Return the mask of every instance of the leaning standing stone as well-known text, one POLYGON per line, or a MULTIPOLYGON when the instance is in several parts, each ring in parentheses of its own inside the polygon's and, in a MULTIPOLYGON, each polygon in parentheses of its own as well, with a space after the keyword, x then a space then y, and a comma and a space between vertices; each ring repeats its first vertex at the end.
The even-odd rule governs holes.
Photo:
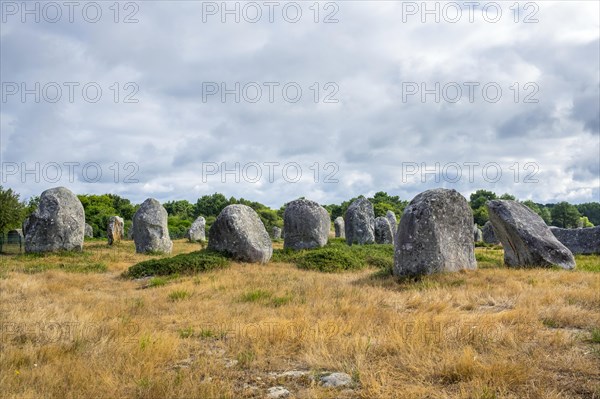
POLYGON ((464 269, 476 269, 477 266, 474 253, 473 230, 473 215, 467 201, 461 194, 454 190, 442 189, 434 189, 418 194, 405 209, 399 224, 395 247, 394 274, 398 276, 416 276, 442 272, 454 272, 464 269))
POLYGON ((124 221, 121 217, 117 216, 111 216, 109 220, 107 227, 107 231, 108 245, 112 245, 121 241, 124 237, 124 221))
POLYGON ((206 222, 204 217, 199 216, 192 224, 186 233, 186 238, 191 242, 205 241, 205 228, 206 222))
POLYGON ((314 201, 303 199, 297 199, 287 204, 284 214, 284 224, 286 233, 284 239, 284 248, 291 248, 296 250, 317 248, 322 247, 327 244, 330 227, 330 218, 327 210, 314 201))
POLYGON ((389 219, 386 217, 377 217, 375 220, 375 242, 378 244, 393 244, 393 234, 389 219))
POLYGON ((565 269, 572 269, 576 266, 573 254, 556 238, 540 216, 526 206, 518 202, 509 200, 495 200, 486 202, 490 220, 494 226, 495 234, 502 244, 504 249, 504 263, 509 266, 539 266, 550 267, 555 265, 565 269))
POLYGON ((244 262, 263 263, 267 263, 270 259, 272 255, 272 242, 264 226, 257 213, 251 208, 245 205, 240 204, 228 205, 223 209, 209 230, 209 235, 208 248, 214 250, 227 253, 235 259, 244 262))
POLYGON ((375 239, 374 234, 374 213, 373 206, 369 200, 361 196, 349 205, 344 218, 345 222, 345 231, 346 241, 348 245, 357 244, 369 244, 374 243, 375 239))
POLYGON ((133 236, 136 249, 136 252, 141 253, 155 252, 170 253, 173 245, 169 235, 168 226, 168 214, 164 207, 156 199, 148 198, 141 206, 135 214, 133 218, 133 236))
POLYGON ((343 217, 339 216, 334 221, 335 237, 338 238, 345 238, 345 225, 343 217))
POLYGON ((29 253, 57 251, 61 250, 72 251, 81 251, 83 246, 85 227, 85 216, 83 206, 75 194, 63 187, 57 187, 45 191, 41 194, 38 208, 32 213, 24 224, 25 246, 25 251, 29 253))

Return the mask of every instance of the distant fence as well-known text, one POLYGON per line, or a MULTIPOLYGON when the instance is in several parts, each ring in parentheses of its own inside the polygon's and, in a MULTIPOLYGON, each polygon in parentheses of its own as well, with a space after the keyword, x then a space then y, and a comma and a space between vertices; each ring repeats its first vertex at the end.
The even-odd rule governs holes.
POLYGON ((22 253, 24 250, 24 240, 23 235, 15 231, 11 231, 7 234, 0 234, 0 253, 22 253))

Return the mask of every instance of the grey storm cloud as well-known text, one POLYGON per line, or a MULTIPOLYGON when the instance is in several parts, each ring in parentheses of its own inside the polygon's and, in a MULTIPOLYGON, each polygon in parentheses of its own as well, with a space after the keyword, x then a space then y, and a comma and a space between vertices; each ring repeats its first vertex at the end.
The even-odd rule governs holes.
MULTIPOLYGON (((538 23, 515 23, 509 3, 503 4, 502 19, 494 24, 482 19, 483 6, 476 8, 473 24, 466 19, 466 4, 459 23, 429 19, 422 24, 420 14, 406 15, 406 2, 335 2, 337 23, 322 23, 331 10, 322 2, 317 24, 309 3, 299 3, 303 17, 295 24, 282 19, 280 2, 271 24, 263 7, 263 18, 256 24, 230 18, 222 24, 220 14, 202 16, 207 6, 224 4, 196 1, 137 2, 136 23, 122 23, 129 10, 122 10, 117 24, 108 3, 102 3, 103 18, 97 23, 88 23, 77 13, 75 22, 21 22, 20 15, 3 14, 0 28, 2 97, 0 120, 2 162, 10 167, 72 162, 99 164, 104 174, 95 182, 78 173, 73 181, 51 182, 4 170, 1 183, 28 197, 60 183, 79 193, 115 192, 139 203, 151 195, 161 200, 190 199, 215 192, 256 200, 275 207, 302 195, 327 204, 383 190, 408 200, 425 189, 442 186, 456 189, 467 195, 481 187, 543 202, 566 200, 576 202, 599 201, 600 115, 600 62, 599 5, 595 2, 539 2, 538 23), (29 90, 36 84, 77 82, 74 101, 69 102, 64 84, 62 100, 52 104, 43 96, 38 104, 30 93, 22 102, 20 93, 7 95, 8 85, 24 83, 29 90), (241 176, 240 182, 221 170, 206 176, 207 163, 250 174, 253 164, 261 165, 261 179, 255 183, 241 176), (91 81, 103 90, 100 100, 92 103, 82 96, 82 88, 91 81), (533 165, 537 183, 523 183, 527 165, 533 165), (498 165, 502 168, 502 178, 496 181, 484 175, 498 165), (285 84, 301 89, 300 97, 291 101, 294 91, 284 92, 285 84), (462 178, 454 182, 451 165, 460 165, 462 178), (296 180, 292 169, 284 169, 299 164, 302 173, 296 180), (471 182, 466 164, 477 164, 471 182), (502 91, 499 98, 489 101, 496 87, 502 91), (268 164, 273 165, 273 181, 268 180, 268 164), (260 100, 253 102, 256 88, 261 90, 260 100), (137 182, 124 181, 131 173, 137 182)), ((228 2, 228 6, 244 8, 244 2, 228 2)))

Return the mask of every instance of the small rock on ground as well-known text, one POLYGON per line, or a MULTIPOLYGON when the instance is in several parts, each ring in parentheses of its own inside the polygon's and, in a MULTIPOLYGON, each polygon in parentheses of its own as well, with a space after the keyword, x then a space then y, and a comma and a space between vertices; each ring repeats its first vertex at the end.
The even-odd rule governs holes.
POLYGON ((348 386, 352 384, 352 377, 345 373, 341 373, 337 372, 321 377, 321 382, 324 387, 343 387, 348 386))
POLYGON ((270 399, 286 398, 290 395, 290 391, 289 391, 285 388, 281 386, 274 386, 276 387, 272 387, 267 390, 267 397, 270 399))

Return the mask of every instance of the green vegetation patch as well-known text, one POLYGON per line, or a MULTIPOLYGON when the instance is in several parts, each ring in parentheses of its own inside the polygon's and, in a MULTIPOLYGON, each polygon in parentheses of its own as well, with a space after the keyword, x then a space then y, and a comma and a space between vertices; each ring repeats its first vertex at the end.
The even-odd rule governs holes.
POLYGON ((394 250, 393 245, 358 245, 348 246, 343 239, 331 239, 325 247, 309 250, 303 250, 297 251, 289 249, 284 249, 274 250, 271 262, 291 263, 302 269, 315 270, 326 272, 339 272, 351 270, 359 270, 368 267, 372 267, 391 271, 393 264, 394 250))
POLYGON ((223 255, 217 252, 208 250, 202 250, 194 252, 177 255, 169 258, 153 259, 147 260, 136 264, 130 267, 124 276, 131 278, 138 278, 150 276, 163 276, 176 274, 187 275, 199 273, 228 267, 230 263, 229 259, 223 255))

